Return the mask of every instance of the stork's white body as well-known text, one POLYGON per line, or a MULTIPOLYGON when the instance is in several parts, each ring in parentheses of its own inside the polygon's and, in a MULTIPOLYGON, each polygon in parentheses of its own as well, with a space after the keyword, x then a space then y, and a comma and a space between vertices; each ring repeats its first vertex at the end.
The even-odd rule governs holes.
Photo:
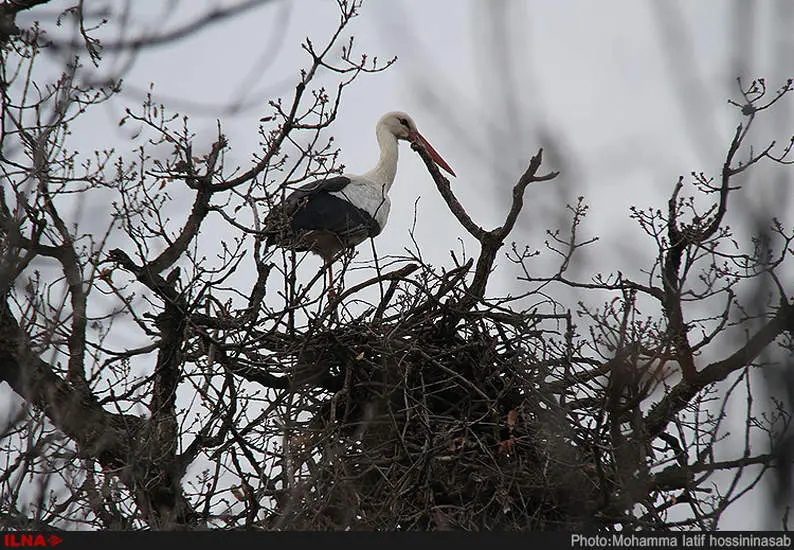
POLYGON ((391 208, 391 202, 388 193, 388 185, 367 179, 365 176, 345 176, 350 178, 350 183, 341 190, 336 192, 331 192, 328 194, 344 199, 352 205, 364 211, 372 217, 381 229, 385 227, 391 208))
POLYGON ((309 183, 298 188, 286 198, 284 202, 273 209, 265 221, 265 232, 268 236, 268 242, 299 250, 315 252, 323 258, 329 267, 338 253, 356 246, 368 238, 377 236, 386 225, 391 208, 389 192, 396 176, 398 157, 398 140, 402 139, 421 144, 441 167, 454 176, 452 170, 418 131, 412 119, 403 112, 390 112, 381 118, 376 127, 376 135, 380 150, 380 159, 373 169, 362 175, 345 175, 309 183))
POLYGON ((391 187, 396 177, 399 150, 397 138, 382 121, 389 115, 385 115, 376 127, 376 136, 380 150, 380 156, 377 165, 371 170, 364 174, 358 175, 344 175, 350 179, 350 183, 340 191, 330 193, 346 200, 355 206, 367 212, 377 222, 382 230, 385 226, 390 212, 391 204, 389 193, 391 187))

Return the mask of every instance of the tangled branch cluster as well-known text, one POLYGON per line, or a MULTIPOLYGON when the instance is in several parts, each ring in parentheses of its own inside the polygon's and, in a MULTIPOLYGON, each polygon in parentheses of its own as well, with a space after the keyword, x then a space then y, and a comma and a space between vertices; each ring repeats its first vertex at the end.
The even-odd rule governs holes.
MULTIPOLYGON (((413 278, 413 284, 392 285, 368 316, 308 332, 297 347, 295 380, 320 381, 330 393, 304 410, 311 413, 304 422, 293 424, 295 448, 285 450, 297 471, 294 489, 282 504, 278 522, 301 528, 352 529, 511 529, 570 528, 583 525, 590 506, 594 484, 583 471, 585 448, 567 425, 557 399, 548 389, 546 381, 552 366, 559 366, 571 351, 565 341, 567 316, 531 315, 477 299, 487 275, 474 277, 471 286, 464 283, 473 260, 439 276, 425 265, 413 278), (547 332, 543 324, 554 320, 555 328, 547 332)), ((484 249, 477 268, 489 273, 492 266, 481 258, 493 258, 518 211, 518 205, 510 214, 506 225, 492 232, 476 229, 484 249)), ((535 176, 541 160, 539 153, 517 187, 516 203, 529 182, 552 178, 535 176)), ((455 212, 466 215, 430 159, 425 158, 455 212)))

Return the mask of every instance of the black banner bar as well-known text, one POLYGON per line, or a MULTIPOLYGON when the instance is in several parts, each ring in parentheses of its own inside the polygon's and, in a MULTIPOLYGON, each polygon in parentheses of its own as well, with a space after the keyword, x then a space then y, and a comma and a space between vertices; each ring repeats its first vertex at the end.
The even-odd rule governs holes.
POLYGON ((206 547, 224 550, 254 548, 258 550, 270 550, 308 545, 318 550, 327 550, 327 545, 343 544, 346 550, 385 550, 392 547, 402 550, 418 550, 426 546, 449 545, 454 550, 473 548, 480 550, 525 550, 547 548, 577 549, 684 548, 688 550, 707 549, 790 549, 794 540, 794 534, 778 532, 723 532, 633 533, 477 533, 451 532, 419 533, 376 533, 225 531, 209 531, 169 532, 79 532, 66 531, 48 532, 0 532, 0 549, 56 548, 60 550, 85 549, 121 550, 128 547, 150 550, 165 548, 180 549, 194 547, 206 547))

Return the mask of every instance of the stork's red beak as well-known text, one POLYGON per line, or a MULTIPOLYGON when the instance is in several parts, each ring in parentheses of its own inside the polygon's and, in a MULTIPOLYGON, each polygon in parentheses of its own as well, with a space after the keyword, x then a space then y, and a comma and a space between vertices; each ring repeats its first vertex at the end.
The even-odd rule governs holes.
POLYGON ((419 143, 425 148, 435 163, 455 178, 456 175, 452 169, 426 139, 417 131, 412 134, 412 141, 419 143))

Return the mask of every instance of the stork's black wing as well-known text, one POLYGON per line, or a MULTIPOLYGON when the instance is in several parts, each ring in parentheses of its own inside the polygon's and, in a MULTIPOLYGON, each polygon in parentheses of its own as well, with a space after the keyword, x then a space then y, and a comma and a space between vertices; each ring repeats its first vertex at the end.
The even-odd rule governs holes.
POLYGON ((307 232, 318 230, 326 231, 334 234, 344 243, 352 246, 368 237, 375 237, 382 229, 369 213, 346 200, 329 193, 343 190, 350 182, 349 177, 339 176, 302 185, 285 198, 283 202, 272 209, 265 220, 264 225, 269 244, 289 242, 307 232))
POLYGON ((342 190, 351 183, 350 178, 345 176, 337 176, 335 177, 313 181, 300 186, 287 196, 282 206, 289 208, 291 206, 296 207, 301 199, 322 193, 337 192, 342 190))

